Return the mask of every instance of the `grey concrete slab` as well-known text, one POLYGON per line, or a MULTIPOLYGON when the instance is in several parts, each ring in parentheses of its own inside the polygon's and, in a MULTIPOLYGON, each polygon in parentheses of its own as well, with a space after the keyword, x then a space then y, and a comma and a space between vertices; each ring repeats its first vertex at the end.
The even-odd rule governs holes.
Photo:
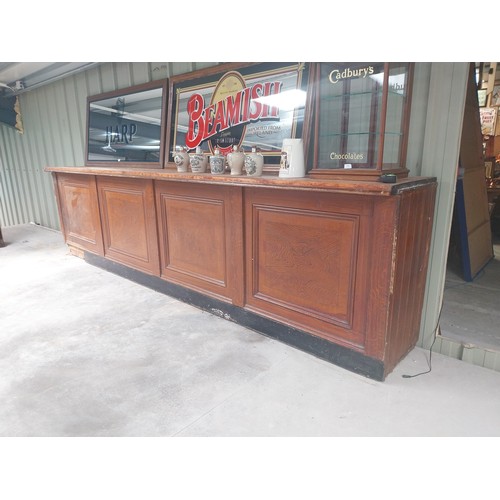
POLYGON ((32 225, 3 228, 7 246, 0 250, 0 436, 413 436, 500 436, 500 373, 433 353, 431 373, 414 378, 401 378, 404 373, 414 374, 427 369, 428 352, 415 348, 382 383, 355 374, 242 327, 90 265, 69 254, 60 233, 32 225))
POLYGON ((471 282, 464 281, 461 276, 451 269, 447 270, 444 297, 444 302, 440 321, 442 335, 448 338, 467 345, 480 347, 493 350, 500 351, 500 243, 497 238, 494 242, 494 256, 471 282))
POLYGON ((434 354, 431 373, 412 379, 401 378, 404 373, 414 374, 427 370, 426 352, 415 348, 383 383, 370 380, 316 359, 310 359, 307 354, 295 352, 250 383, 246 388, 180 433, 184 436, 223 436, 227 435, 339 437, 346 436, 380 437, 393 436, 500 436, 500 394, 498 373, 490 371, 478 373, 477 368, 457 360, 434 354), (241 415, 252 415, 242 419, 241 415))

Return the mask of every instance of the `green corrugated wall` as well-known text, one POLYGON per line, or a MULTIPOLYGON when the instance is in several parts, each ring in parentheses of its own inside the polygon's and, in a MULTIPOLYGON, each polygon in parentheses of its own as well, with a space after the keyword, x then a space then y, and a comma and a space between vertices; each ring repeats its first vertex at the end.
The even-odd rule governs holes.
POLYGON ((4 227, 31 222, 54 229, 60 229, 51 175, 43 171, 45 166, 80 166, 84 164, 84 151, 87 96, 147 82, 211 66, 218 63, 146 62, 121 63, 106 63, 20 95, 20 107, 25 134, 21 134, 13 128, 0 124, 0 225, 4 227))

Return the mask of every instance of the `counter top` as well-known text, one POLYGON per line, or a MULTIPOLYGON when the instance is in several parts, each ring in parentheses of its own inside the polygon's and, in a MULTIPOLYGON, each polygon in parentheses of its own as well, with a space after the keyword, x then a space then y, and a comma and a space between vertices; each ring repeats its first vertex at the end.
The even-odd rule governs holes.
POLYGON ((180 173, 173 170, 137 168, 97 167, 53 167, 48 166, 43 169, 47 172, 60 173, 79 174, 148 179, 181 182, 207 183, 209 184, 291 189, 317 191, 345 192, 370 195, 388 196, 397 194, 405 190, 412 189, 418 186, 436 182, 436 178, 430 177, 409 177, 392 184, 370 181, 341 180, 337 179, 320 179, 307 177, 301 178, 281 178, 276 175, 269 174, 258 177, 251 177, 246 175, 232 176, 228 174, 220 175, 213 175, 209 173, 180 173))

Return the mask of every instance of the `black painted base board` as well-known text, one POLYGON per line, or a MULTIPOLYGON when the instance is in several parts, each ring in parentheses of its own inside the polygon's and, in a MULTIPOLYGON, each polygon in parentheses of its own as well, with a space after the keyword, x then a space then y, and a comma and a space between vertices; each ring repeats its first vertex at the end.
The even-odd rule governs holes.
POLYGON ((301 330, 259 315, 251 311, 227 303, 167 281, 155 276, 152 276, 88 252, 84 252, 84 260, 90 264, 108 271, 159 292, 173 297, 179 300, 228 320, 233 321, 268 337, 272 338, 353 372, 378 381, 383 381, 385 377, 383 362, 331 342, 301 330))

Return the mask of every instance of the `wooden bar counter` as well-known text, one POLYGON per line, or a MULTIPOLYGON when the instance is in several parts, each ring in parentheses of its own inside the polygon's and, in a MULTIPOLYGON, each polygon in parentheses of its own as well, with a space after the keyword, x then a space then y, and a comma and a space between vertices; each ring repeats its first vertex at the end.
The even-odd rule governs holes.
POLYGON ((182 173, 157 169, 82 167, 46 167, 46 171, 52 172, 63 234, 72 252, 92 263, 272 337, 367 377, 382 380, 415 345, 418 338, 425 284, 437 181, 432 178, 406 178, 394 184, 368 181, 327 180, 306 178, 284 179, 271 175, 259 177, 182 173))

